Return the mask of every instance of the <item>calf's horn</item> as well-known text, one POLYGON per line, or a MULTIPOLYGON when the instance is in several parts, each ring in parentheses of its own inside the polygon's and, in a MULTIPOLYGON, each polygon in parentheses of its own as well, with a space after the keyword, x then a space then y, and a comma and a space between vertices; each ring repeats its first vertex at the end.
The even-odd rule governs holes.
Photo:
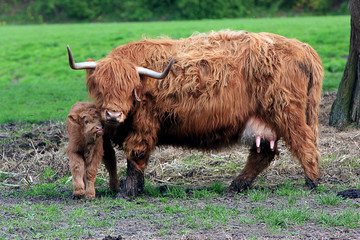
POLYGON ((165 70, 161 73, 156 72, 145 68, 139 67, 136 68, 139 74, 139 75, 143 75, 151 77, 157 79, 162 79, 166 77, 167 76, 174 61, 175 57, 172 57, 172 58, 169 63, 165 70))
POLYGON ((67 45, 67 49, 69 58, 69 64, 71 68, 75 70, 86 69, 95 69, 96 65, 96 62, 85 62, 75 63, 74 59, 71 52, 69 45, 67 45))

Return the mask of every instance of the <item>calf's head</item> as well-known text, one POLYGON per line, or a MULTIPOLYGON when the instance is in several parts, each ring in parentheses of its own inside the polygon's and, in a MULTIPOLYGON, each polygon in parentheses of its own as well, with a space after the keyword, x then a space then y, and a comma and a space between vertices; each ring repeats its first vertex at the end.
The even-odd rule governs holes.
POLYGON ((104 132, 103 129, 99 113, 97 112, 95 108, 89 108, 79 112, 70 112, 68 116, 68 122, 72 124, 77 127, 78 133, 82 138, 84 138, 86 143, 91 143, 95 142, 97 138, 102 136, 104 132))
POLYGON ((171 60, 165 70, 161 73, 156 72, 145 68, 139 67, 125 57, 112 54, 96 62, 90 59, 86 62, 75 63, 69 47, 68 45, 69 64, 71 68, 76 70, 81 69, 87 69, 87 85, 90 96, 95 99, 97 107, 101 113, 101 118, 106 124, 113 125, 117 125, 123 123, 133 106, 135 101, 142 101, 139 97, 141 91, 142 85, 140 77, 142 75, 158 79, 162 79, 167 76, 174 61, 174 56, 171 60))

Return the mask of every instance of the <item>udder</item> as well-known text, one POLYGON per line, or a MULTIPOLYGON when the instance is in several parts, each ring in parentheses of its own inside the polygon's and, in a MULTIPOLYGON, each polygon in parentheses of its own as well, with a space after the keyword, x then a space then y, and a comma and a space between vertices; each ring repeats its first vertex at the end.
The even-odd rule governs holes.
POLYGON ((273 152, 274 150, 275 141, 277 140, 277 136, 274 130, 267 124, 263 121, 256 117, 251 117, 248 121, 245 129, 243 135, 248 136, 255 138, 256 145, 257 149, 257 151, 259 154, 261 149, 260 146, 261 139, 264 139, 270 142, 270 148, 273 152))

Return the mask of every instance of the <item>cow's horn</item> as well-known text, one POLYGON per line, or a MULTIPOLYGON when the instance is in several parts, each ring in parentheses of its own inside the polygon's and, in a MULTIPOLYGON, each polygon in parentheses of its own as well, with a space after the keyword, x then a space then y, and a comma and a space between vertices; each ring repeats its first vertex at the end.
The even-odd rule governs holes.
POLYGON ((156 72, 145 68, 139 67, 136 68, 139 74, 140 75, 144 75, 157 79, 162 79, 166 77, 167 76, 174 61, 175 57, 172 57, 171 61, 170 62, 164 71, 161 73, 156 72))
POLYGON ((86 69, 95 69, 96 65, 96 62, 85 62, 75 63, 74 59, 71 52, 69 45, 67 45, 67 49, 69 58, 69 64, 71 68, 75 70, 86 69))

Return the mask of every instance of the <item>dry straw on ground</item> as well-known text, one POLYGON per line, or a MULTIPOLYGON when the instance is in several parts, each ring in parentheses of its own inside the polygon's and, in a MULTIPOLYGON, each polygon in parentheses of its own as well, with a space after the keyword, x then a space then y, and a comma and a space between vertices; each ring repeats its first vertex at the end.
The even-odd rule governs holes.
MULTIPOLYGON (((50 168, 56 172, 56 179, 70 174, 67 157, 65 151, 68 140, 64 123, 54 122, 43 122, 36 124, 12 123, 0 125, 0 163, 0 174, 7 177, 1 179, 3 185, 16 186, 42 181, 45 171, 50 168)), ((151 156, 149 165, 145 176, 154 184, 170 184, 207 185, 216 180, 228 184, 239 172, 245 164, 248 152, 248 146, 239 144, 219 151, 204 152, 168 146, 157 147, 151 156)), ((331 105, 335 97, 335 93, 324 93, 322 99, 320 116, 320 151, 322 156, 321 175, 321 183, 336 184, 344 184, 348 187, 359 186, 360 160, 360 129, 351 129, 341 132, 327 125, 331 105)), ((276 185, 291 180, 303 180, 303 172, 301 167, 280 141, 280 156, 275 159, 269 168, 260 175, 255 183, 255 186, 260 180, 270 185, 276 185)), ((119 171, 123 174, 126 168, 126 162, 122 151, 117 151, 119 171)), ((99 172, 99 177, 107 180, 107 175, 102 165, 99 172)))

